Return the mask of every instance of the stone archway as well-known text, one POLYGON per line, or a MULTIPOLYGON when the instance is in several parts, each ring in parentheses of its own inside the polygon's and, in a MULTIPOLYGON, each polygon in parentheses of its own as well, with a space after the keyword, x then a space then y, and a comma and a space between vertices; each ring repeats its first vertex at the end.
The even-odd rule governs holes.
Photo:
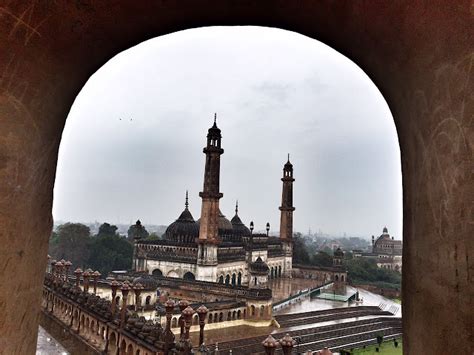
POLYGON ((309 1, 285 2, 273 7, 264 2, 239 2, 219 0, 189 3, 183 0, 168 2, 124 2, 110 10, 110 5, 105 2, 84 3, 48 2, 41 6, 28 1, 8 2, 1 7, 0 28, 0 47, 5 55, 0 56, 0 202, 1 282, 18 291, 15 298, 6 290, 0 291, 1 312, 4 321, 0 327, 0 347, 7 353, 34 353, 43 278, 33 270, 44 270, 51 225, 51 206, 58 147, 65 119, 75 97, 89 77, 115 54, 147 39, 175 31, 200 26, 223 25, 252 25, 271 26, 294 31, 322 41, 353 60, 368 74, 384 95, 392 111, 399 136, 402 158, 404 199, 404 240, 403 291, 404 350, 409 354, 440 353, 447 347, 453 352, 463 352, 471 340, 472 319, 467 295, 473 292, 469 276, 473 258, 468 256, 468 250, 472 250, 473 142, 472 114, 474 105, 472 98, 472 40, 474 33, 471 1, 461 0, 454 7, 449 0, 440 0, 435 3, 404 1, 382 3, 360 2, 309 1))
POLYGON ((185 280, 189 280, 191 281, 195 280, 195 275, 191 272, 187 272, 183 275, 183 279, 185 280))
POLYGON ((163 274, 161 270, 157 268, 158 269, 154 269, 152 272, 152 275, 155 276, 159 276, 159 277, 163 276, 163 274))

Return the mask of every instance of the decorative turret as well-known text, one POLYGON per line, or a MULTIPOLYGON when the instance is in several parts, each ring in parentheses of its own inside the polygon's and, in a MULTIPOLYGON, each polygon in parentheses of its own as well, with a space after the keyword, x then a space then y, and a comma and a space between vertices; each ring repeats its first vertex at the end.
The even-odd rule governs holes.
POLYGON ((341 267, 343 263, 344 253, 340 247, 339 247, 334 251, 333 260, 333 266, 336 267, 341 267))
POLYGON ((267 288, 269 268, 267 264, 261 259, 260 255, 254 262, 250 263, 249 268, 250 278, 249 287, 254 288, 267 288))
POLYGON ((280 222, 280 236, 285 254, 284 276, 291 277, 292 263, 292 247, 293 225, 293 212, 295 209, 293 206, 293 183, 295 180, 293 177, 293 166, 289 159, 289 153, 288 155, 288 159, 283 169, 283 176, 280 180, 283 182, 282 193, 282 201, 280 209, 281 213, 280 222))

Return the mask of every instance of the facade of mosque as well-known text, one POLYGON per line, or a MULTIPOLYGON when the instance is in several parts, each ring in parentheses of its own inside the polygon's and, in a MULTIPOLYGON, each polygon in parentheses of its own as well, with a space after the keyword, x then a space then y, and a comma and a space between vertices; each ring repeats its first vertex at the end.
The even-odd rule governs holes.
POLYGON ((378 238, 372 237, 372 252, 363 252, 359 250, 353 250, 353 257, 363 257, 375 259, 378 267, 383 268, 390 269, 401 273, 402 269, 402 240, 395 240, 394 237, 389 235, 387 227, 384 227, 382 234, 378 238))
POLYGON ((221 145, 221 131, 215 123, 208 131, 207 144, 203 151, 206 156, 203 190, 200 194, 202 202, 200 219, 195 220, 189 210, 187 192, 185 208, 178 219, 169 226, 161 240, 144 240, 139 238, 135 239, 134 259, 133 263, 135 271, 148 273, 154 275, 204 281, 232 285, 244 285, 254 288, 266 288, 268 278, 291 277, 292 265, 293 205, 293 166, 288 159, 283 169, 282 184, 283 182, 279 237, 268 236, 269 224, 267 224, 267 233, 253 233, 253 222, 249 229, 239 218, 237 203, 234 217, 229 221, 219 209, 219 201, 224 195, 219 191, 220 171, 220 158, 224 151, 221 145))

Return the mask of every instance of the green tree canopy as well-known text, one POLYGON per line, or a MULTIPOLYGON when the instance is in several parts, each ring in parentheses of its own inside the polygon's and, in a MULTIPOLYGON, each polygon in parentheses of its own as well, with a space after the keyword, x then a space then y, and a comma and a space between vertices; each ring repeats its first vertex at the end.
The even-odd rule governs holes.
POLYGON ((300 233, 295 233, 293 237, 293 263, 296 264, 301 264, 306 265, 310 264, 311 257, 310 256, 306 245, 303 238, 300 233))
POLYGON ((387 269, 379 268, 377 266, 376 259, 362 258, 353 258, 345 261, 345 265, 348 271, 348 279, 353 283, 358 283, 362 284, 365 283, 379 285, 383 287, 401 288, 401 274, 395 271, 387 269))
POLYGON ((315 266, 329 267, 333 265, 333 257, 327 253, 323 251, 318 251, 311 259, 311 264, 315 266))
POLYGON ((157 240, 161 239, 159 235, 155 232, 153 232, 145 239, 148 240, 157 240))
POLYGON ((63 259, 71 261, 74 267, 83 267, 87 261, 88 255, 89 254, 88 245, 91 239, 89 227, 79 223, 65 223, 65 224, 58 226, 56 231, 51 235, 50 252, 51 256, 58 260, 63 259))
POLYGON ((112 236, 116 235, 116 232, 118 228, 114 225, 110 225, 109 223, 105 222, 99 228, 97 236, 105 236, 107 235, 112 236))
POLYGON ((95 239, 94 237, 90 245, 90 254, 87 266, 95 270, 99 270, 105 279, 106 275, 114 270, 125 270, 130 269, 132 265, 133 247, 126 239, 116 234, 112 235, 104 234, 106 235, 98 235, 95 239))

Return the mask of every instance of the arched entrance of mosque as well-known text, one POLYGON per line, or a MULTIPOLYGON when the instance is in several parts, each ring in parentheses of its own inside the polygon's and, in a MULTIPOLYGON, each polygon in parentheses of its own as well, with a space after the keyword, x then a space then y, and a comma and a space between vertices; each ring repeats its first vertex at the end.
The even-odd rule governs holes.
POLYGON ((192 281, 195 280, 195 275, 191 272, 186 272, 183 277, 184 280, 188 280, 192 281))
POLYGON ((0 303, 4 305, 3 322, 0 326, 6 353, 35 353, 37 335, 33 332, 38 320, 36 312, 20 312, 39 301, 43 280, 30 270, 44 268, 51 226, 51 206, 58 147, 66 116, 76 95, 90 76, 107 60, 119 52, 150 38, 194 26, 229 25, 251 25, 272 26, 295 31, 323 41, 356 62, 379 87, 391 108, 398 131, 402 155, 404 199, 404 235, 403 296, 404 350, 409 354, 440 353, 447 347, 454 353, 462 353, 470 342, 471 319, 466 316, 465 298, 472 290, 467 276, 473 263, 467 252, 470 239, 472 203, 466 198, 473 194, 472 165, 472 112, 474 104, 469 94, 472 90, 472 7, 470 1, 462 1, 446 15, 440 7, 421 2, 394 2, 387 6, 368 2, 287 2, 271 9, 266 2, 246 3, 217 0, 208 2, 208 7, 179 0, 167 4, 138 2, 117 8, 112 14, 107 4, 90 3, 87 9, 52 1, 45 7, 30 8, 28 2, 19 1, 6 3, 1 24, 0 43, 8 49, 0 60, 2 100, 0 104, 4 119, 0 120, 0 139, 3 143, 0 158, 0 210, 4 212, 0 221, 0 240, 4 257, 3 275, 16 275, 9 282, 9 287, 0 292, 0 303), (28 22, 17 20, 31 9, 28 22), (75 32, 73 24, 79 24, 84 29, 75 32), (11 298, 10 289, 18 290, 15 298, 11 298))
POLYGON ((158 276, 159 277, 163 276, 163 274, 161 270, 159 269, 155 269, 152 271, 152 275, 154 276, 158 276))

